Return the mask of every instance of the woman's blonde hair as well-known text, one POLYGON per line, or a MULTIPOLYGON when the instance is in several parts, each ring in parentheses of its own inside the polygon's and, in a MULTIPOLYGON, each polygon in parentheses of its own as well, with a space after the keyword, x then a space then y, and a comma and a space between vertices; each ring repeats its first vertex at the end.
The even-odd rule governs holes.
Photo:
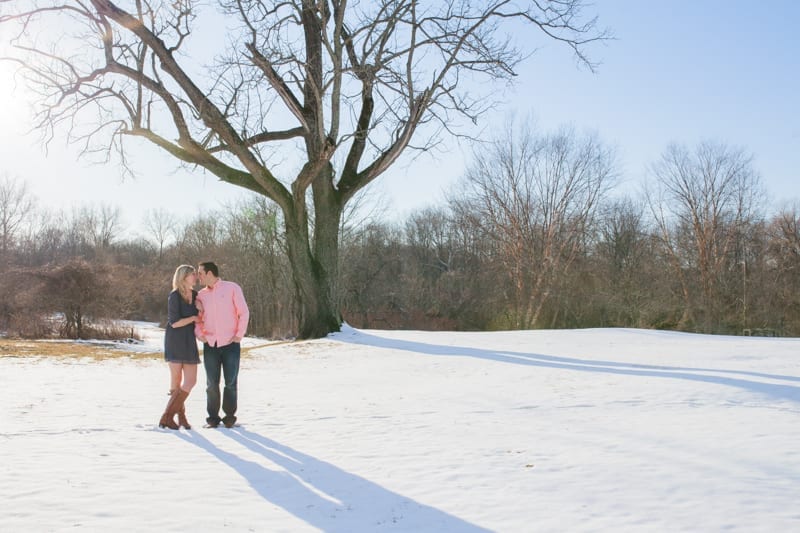
POLYGON ((184 264, 179 266, 178 266, 174 274, 172 282, 173 289, 178 291, 185 301, 189 302, 191 299, 191 287, 186 287, 185 282, 186 278, 191 274, 195 272, 195 269, 192 265, 184 264))

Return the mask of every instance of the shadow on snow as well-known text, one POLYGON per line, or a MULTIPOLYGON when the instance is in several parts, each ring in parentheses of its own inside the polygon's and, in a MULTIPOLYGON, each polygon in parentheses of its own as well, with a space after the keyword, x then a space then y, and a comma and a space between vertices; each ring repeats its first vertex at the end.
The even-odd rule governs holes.
POLYGON ((678 379, 702 382, 739 388, 785 400, 800 402, 800 387, 793 385, 777 384, 735 377, 711 375, 706 373, 726 374, 793 382, 800 382, 800 376, 786 376, 734 370, 660 366, 597 360, 593 360, 500 350, 491 350, 467 347, 441 345, 428 343, 387 338, 359 331, 354 335, 338 335, 334 337, 339 342, 409 351, 436 356, 452 356, 473 357, 492 361, 577 371, 678 379))
POLYGON ((235 454, 220 448, 196 431, 175 433, 181 438, 203 449, 240 474, 263 499, 282 508, 319 530, 345 532, 374 530, 379 527, 399 531, 412 531, 429 530, 474 533, 489 531, 457 517, 384 488, 364 478, 345 471, 332 464, 308 455, 241 427, 219 431, 223 434, 281 468, 272 469, 253 461, 242 459, 235 454))

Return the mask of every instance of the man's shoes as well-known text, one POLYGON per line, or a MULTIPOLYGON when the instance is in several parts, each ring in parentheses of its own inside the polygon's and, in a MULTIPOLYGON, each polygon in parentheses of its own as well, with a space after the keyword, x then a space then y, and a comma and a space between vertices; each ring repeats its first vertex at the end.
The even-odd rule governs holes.
POLYGON ((218 419, 207 418, 205 428, 216 428, 220 425, 220 421, 224 426, 226 428, 231 428, 235 427, 236 421, 238 419, 234 416, 226 416, 222 419, 218 419))

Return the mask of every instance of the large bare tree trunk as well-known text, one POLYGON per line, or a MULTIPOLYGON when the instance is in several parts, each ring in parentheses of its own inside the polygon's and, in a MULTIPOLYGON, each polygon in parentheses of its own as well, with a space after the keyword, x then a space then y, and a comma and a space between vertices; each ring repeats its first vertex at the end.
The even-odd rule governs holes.
MULTIPOLYGON (((304 238, 304 229, 296 224, 287 224, 286 231, 288 253, 299 307, 298 325, 298 338, 317 338, 338 330, 341 319, 333 297, 335 288, 331 279, 336 270, 331 265, 322 263, 310 253, 307 242, 304 238)), ((336 246, 336 242, 327 242, 318 244, 331 250, 336 246)))
POLYGON ((299 338, 317 338, 338 330, 341 323, 341 317, 338 307, 336 283, 338 279, 339 224, 341 216, 341 208, 334 191, 326 187, 328 180, 325 174, 332 172, 332 166, 326 166, 321 173, 323 175, 314 182, 315 217, 313 238, 313 250, 309 248, 308 215, 305 211, 296 212, 296 219, 287 218, 286 229, 287 246, 299 306, 298 333, 299 338))

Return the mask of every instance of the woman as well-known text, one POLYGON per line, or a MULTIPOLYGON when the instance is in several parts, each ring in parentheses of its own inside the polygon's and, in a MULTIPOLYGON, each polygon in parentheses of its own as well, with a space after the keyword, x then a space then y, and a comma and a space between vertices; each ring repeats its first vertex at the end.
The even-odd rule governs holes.
POLYGON ((198 319, 199 312, 196 302, 197 293, 193 288, 196 282, 196 271, 191 265, 180 265, 176 270, 173 277, 173 289, 168 298, 168 315, 165 333, 165 360, 169 363, 170 377, 170 396, 165 410, 159 422, 159 427, 177 430, 182 426, 187 429, 191 429, 185 415, 184 403, 197 380, 197 371, 200 360, 194 333, 194 324, 198 319), (178 414, 178 425, 173 419, 178 414))

